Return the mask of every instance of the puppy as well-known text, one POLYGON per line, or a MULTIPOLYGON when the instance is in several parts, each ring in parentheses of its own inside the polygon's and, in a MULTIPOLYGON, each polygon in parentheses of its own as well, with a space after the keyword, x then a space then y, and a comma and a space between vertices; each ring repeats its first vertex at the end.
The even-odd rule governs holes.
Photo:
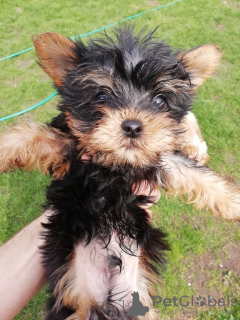
POLYGON ((0 140, 0 171, 5 172, 17 167, 31 170, 37 168, 54 178, 46 192, 49 221, 45 224, 43 258, 52 295, 45 320, 126 319, 139 319, 145 311, 145 319, 151 320, 159 318, 152 307, 153 287, 157 280, 161 266, 164 262, 164 251, 169 249, 165 236, 160 230, 152 227, 143 206, 154 201, 150 191, 148 196, 140 196, 132 191, 145 180, 151 191, 158 186, 177 195, 186 195, 188 203, 192 203, 199 209, 206 208, 225 219, 236 220, 240 218, 240 200, 239 189, 226 181, 204 165, 208 162, 207 148, 195 119, 190 111, 197 88, 212 75, 220 60, 222 52, 215 44, 204 45, 185 52, 174 52, 171 47, 153 37, 153 33, 135 35, 132 27, 115 29, 115 40, 106 35, 98 40, 89 40, 87 46, 81 41, 74 42, 56 33, 44 33, 34 38, 33 42, 42 68, 52 79, 61 99, 58 107, 61 113, 47 125, 24 123, 13 126, 0 140), (141 300, 139 313, 132 314, 131 301, 132 296, 141 300), (91 160, 83 161, 83 155, 87 153, 91 160))

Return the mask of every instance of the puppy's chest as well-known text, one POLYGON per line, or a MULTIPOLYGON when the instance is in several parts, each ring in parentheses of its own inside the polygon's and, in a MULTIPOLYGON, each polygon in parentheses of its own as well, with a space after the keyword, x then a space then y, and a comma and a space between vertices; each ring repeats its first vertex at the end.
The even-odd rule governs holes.
POLYGON ((150 183, 155 183, 156 175, 152 170, 147 171, 135 170, 127 168, 121 168, 114 170, 91 163, 83 163, 72 171, 63 180, 53 181, 47 191, 47 197, 48 205, 54 208, 57 213, 56 220, 57 225, 61 224, 63 228, 68 228, 71 233, 78 235, 90 237, 101 234, 105 235, 109 233, 111 229, 115 229, 120 233, 127 236, 138 239, 142 233, 146 224, 146 212, 140 207, 146 200, 146 196, 137 196, 133 191, 133 185, 138 182, 146 180, 150 183))

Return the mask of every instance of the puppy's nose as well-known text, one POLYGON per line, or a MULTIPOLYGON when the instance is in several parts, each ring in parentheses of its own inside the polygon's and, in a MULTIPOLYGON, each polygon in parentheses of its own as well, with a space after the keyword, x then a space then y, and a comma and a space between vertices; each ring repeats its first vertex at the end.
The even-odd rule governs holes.
POLYGON ((124 134, 128 137, 132 138, 136 138, 140 136, 142 132, 142 123, 140 121, 134 120, 127 120, 122 123, 122 128, 124 132, 124 134))

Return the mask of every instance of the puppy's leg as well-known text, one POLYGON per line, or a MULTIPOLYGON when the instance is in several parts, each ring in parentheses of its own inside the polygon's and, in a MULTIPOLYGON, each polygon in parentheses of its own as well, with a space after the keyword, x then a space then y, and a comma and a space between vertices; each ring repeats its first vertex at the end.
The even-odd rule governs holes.
POLYGON ((179 139, 180 151, 188 157, 190 158, 194 158, 199 164, 203 165, 209 162, 209 156, 207 152, 207 145, 203 138, 196 118, 192 112, 188 112, 186 116, 182 119, 181 124, 180 124, 183 131, 184 132, 179 135, 179 139))
POLYGON ((160 183, 167 189, 171 189, 177 195, 186 195, 188 203, 193 203, 199 209, 205 208, 211 210, 215 215, 219 215, 225 219, 230 220, 240 220, 240 189, 226 181, 215 173, 210 168, 200 166, 190 160, 178 155, 167 155, 162 157, 161 170, 159 177, 160 177, 160 183))
POLYGON ((33 123, 23 123, 12 126, 9 131, 0 136, 0 174, 15 168, 21 168, 29 170, 40 169, 43 173, 48 174, 50 169, 54 177, 58 177, 59 178, 65 174, 68 169, 69 165, 66 160, 65 157, 71 144, 70 139, 65 138, 62 134, 49 126, 33 123))

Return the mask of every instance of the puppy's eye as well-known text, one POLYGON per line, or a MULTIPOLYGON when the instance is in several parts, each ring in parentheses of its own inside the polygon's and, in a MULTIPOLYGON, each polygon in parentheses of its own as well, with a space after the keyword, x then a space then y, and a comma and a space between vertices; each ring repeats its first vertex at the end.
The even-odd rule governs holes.
POLYGON ((161 95, 157 95, 154 99, 155 106, 156 105, 160 107, 164 105, 166 101, 164 97, 162 96, 164 95, 159 94, 161 95))
POLYGON ((98 92, 95 97, 95 99, 99 101, 104 102, 108 99, 108 94, 105 92, 98 92))

